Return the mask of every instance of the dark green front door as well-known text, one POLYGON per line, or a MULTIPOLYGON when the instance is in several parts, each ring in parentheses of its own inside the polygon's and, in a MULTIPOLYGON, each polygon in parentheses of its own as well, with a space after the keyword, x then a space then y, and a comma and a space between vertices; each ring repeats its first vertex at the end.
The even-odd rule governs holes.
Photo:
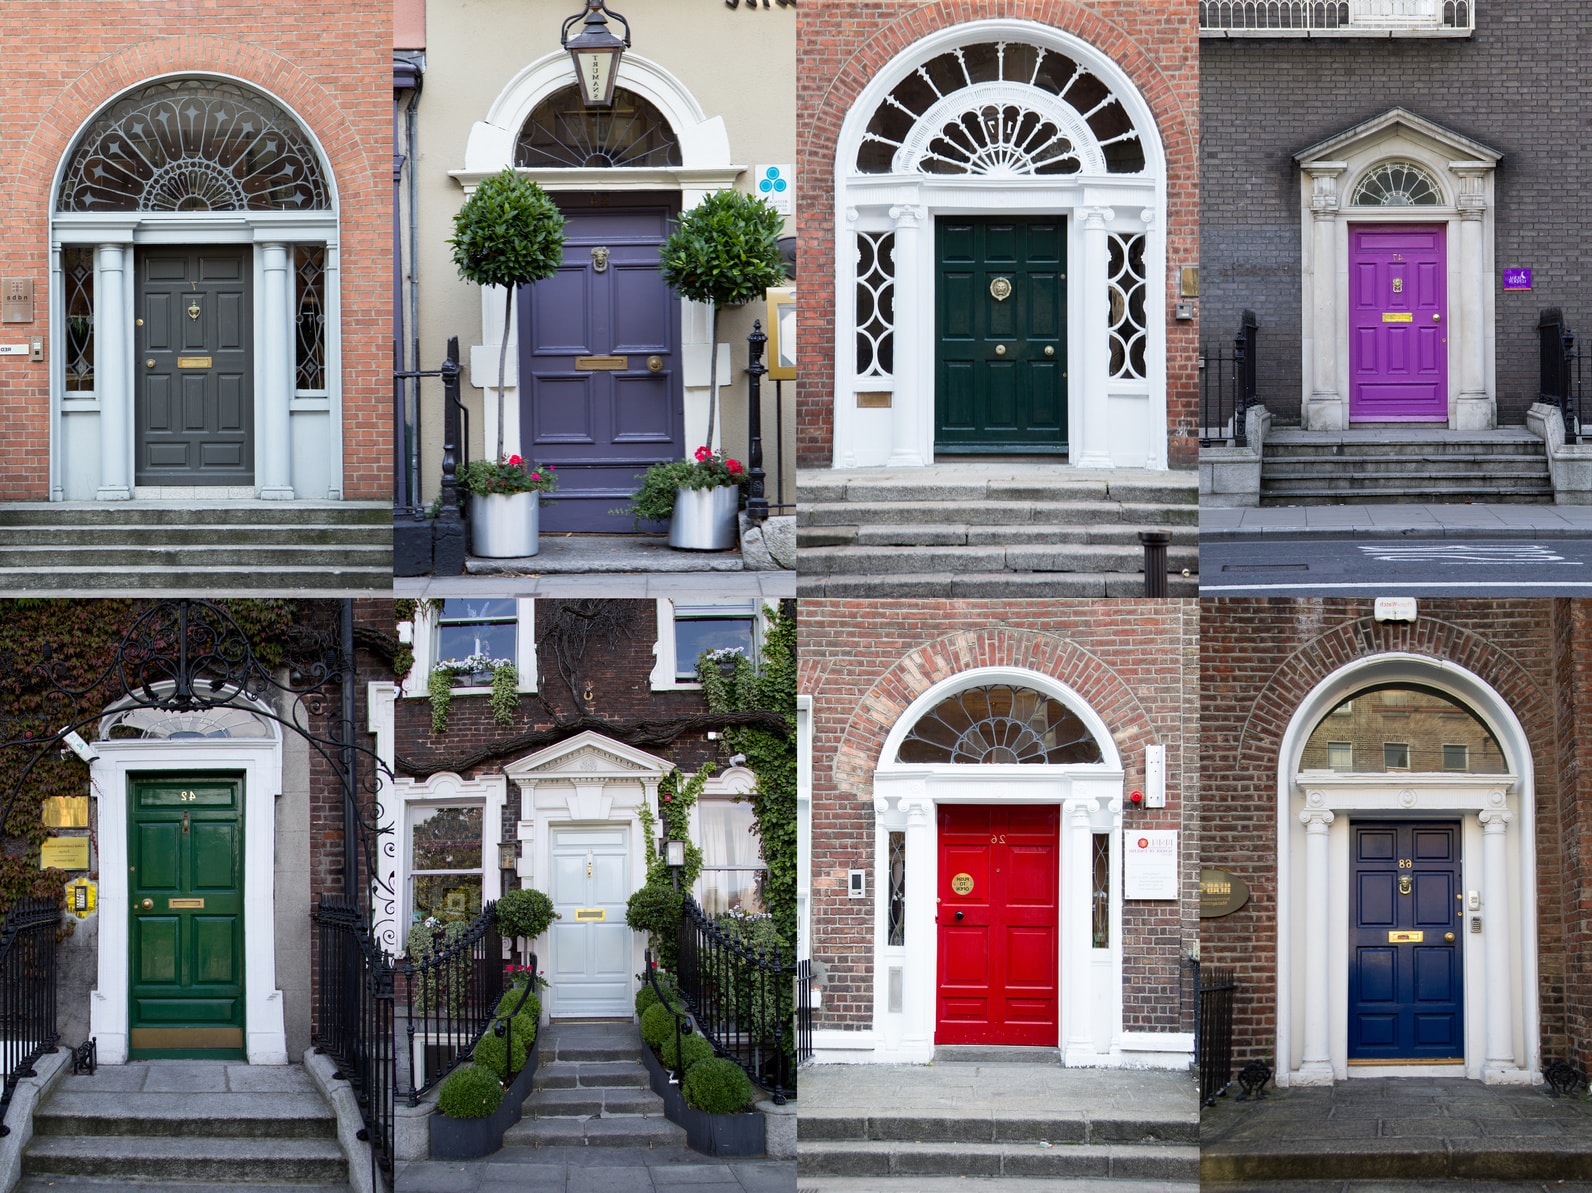
POLYGON ((1009 453, 1062 455, 1067 451, 1065 280, 1065 222, 1058 218, 939 217, 936 222, 936 453, 941 454, 1009 453))
POLYGON ((244 1058, 244 995, 241 777, 134 778, 131 785, 129 836, 130 886, 130 1057, 244 1058))

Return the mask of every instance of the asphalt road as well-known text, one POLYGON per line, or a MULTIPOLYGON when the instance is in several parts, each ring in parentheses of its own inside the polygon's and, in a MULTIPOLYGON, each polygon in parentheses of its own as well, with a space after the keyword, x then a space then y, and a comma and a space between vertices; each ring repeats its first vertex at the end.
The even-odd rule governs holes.
POLYGON ((1483 597, 1513 595, 1541 597, 1592 595, 1592 539, 1428 539, 1424 541, 1304 538, 1293 540, 1269 537, 1263 539, 1204 542, 1200 550, 1200 590, 1202 596, 1239 596, 1382 595, 1483 597))

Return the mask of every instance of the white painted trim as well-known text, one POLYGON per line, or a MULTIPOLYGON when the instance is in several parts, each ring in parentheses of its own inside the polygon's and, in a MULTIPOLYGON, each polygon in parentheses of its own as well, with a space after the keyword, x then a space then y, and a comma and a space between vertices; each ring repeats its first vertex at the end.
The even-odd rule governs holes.
POLYGON ((482 839, 482 903, 494 901, 502 895, 498 848, 503 838, 503 810, 506 800, 507 783, 501 775, 486 775, 467 780, 451 772, 441 772, 420 780, 400 776, 391 783, 390 802, 385 801, 380 811, 381 823, 395 826, 397 853, 393 882, 393 901, 373 909, 373 938, 383 943, 394 939, 401 953, 414 921, 409 892, 412 813, 417 808, 460 806, 481 806, 483 810, 482 839))
POLYGON ((835 155, 835 289, 834 467, 925 466, 933 463, 934 216, 1000 213, 1062 216, 1066 223, 1069 282, 1067 292, 1069 463, 1098 467, 1128 466, 1166 469, 1168 460, 1166 413, 1166 157, 1152 110, 1125 71, 1114 61, 1075 35, 1028 20, 994 19, 948 26, 909 46, 865 85, 843 121, 835 155), (1145 148, 1145 169, 1139 174, 1084 174, 1037 178, 857 174, 853 165, 870 118, 897 84, 929 59, 952 48, 989 41, 1033 43, 1065 54, 1100 78, 1123 104, 1145 148), (1147 379, 1140 381, 1108 379, 1103 365, 1085 382, 1086 366, 1108 351, 1108 343, 1088 344, 1085 325, 1098 329, 1107 298, 1103 266, 1089 274, 1082 224, 1092 211, 1105 231, 1146 236, 1147 379), (853 331, 856 325, 854 237, 858 231, 896 230, 894 378, 857 377, 853 331), (858 409, 857 393, 893 389, 894 405, 887 409, 858 409))
MULTIPOLYGON (((438 660, 438 631, 442 598, 435 598, 436 604, 417 604, 411 627, 412 665, 398 692, 403 698, 428 698, 427 679, 438 660)), ((535 637, 535 598, 516 598, 515 664, 518 681, 517 690, 523 694, 538 691, 539 674, 535 637)), ((452 691, 455 697, 491 695, 489 687, 457 687, 452 691)))
MULTIPOLYGON (((649 675, 650 691, 701 691, 701 685, 697 680, 679 680, 676 673, 675 602, 670 598, 657 598, 655 602, 656 634, 653 650, 654 663, 649 675)), ((760 649, 763 636, 767 629, 768 603, 743 600, 723 601, 726 613, 744 613, 750 603, 753 607, 756 629, 754 647, 760 649)), ((680 602, 695 608, 701 608, 721 602, 706 600, 680 602)))
POLYGON ((1451 661, 1399 651, 1360 659, 1340 667, 1318 683, 1296 709, 1280 742, 1277 781, 1277 1085, 1324 1083, 1368 1074, 1372 1067, 1347 1064, 1350 816, 1367 812, 1389 819, 1441 818, 1461 821, 1462 881, 1466 890, 1482 889, 1482 812, 1507 811, 1512 818, 1507 838, 1509 922, 1494 926, 1483 913, 1483 934, 1467 934, 1464 961, 1465 1076, 1490 1082, 1540 1081, 1534 766, 1525 729, 1504 699, 1477 675, 1451 661), (1373 685, 1413 683, 1436 689, 1471 710, 1485 722, 1503 751, 1508 773, 1492 776, 1300 772, 1297 767, 1310 733, 1339 702, 1373 685), (1327 935, 1328 1064, 1308 1072, 1303 1066, 1305 961, 1303 942, 1327 935), (1319 904, 1305 896, 1305 830, 1299 815, 1310 808, 1327 817, 1327 898, 1319 904), (1503 998, 1510 1002, 1514 1066, 1485 1071, 1484 1033, 1489 999, 1503 998), (1487 932, 1508 932, 1511 963, 1507 973, 1493 973, 1483 964, 1487 932))
POLYGON ((796 698, 797 728, 797 904, 798 938, 796 942, 798 961, 811 958, 812 934, 812 906, 813 861, 812 844, 813 766, 813 721, 814 701, 812 696, 799 694, 796 698))

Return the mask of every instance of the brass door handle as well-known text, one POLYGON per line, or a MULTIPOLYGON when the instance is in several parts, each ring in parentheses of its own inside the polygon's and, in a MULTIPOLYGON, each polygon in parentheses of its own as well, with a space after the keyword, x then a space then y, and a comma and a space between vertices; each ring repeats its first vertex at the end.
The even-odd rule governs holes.
POLYGON ((998 344, 995 350, 997 356, 1004 356, 1007 350, 1005 344, 998 344))
POLYGON ((1453 943, 1455 939, 1455 935, 1452 931, 1445 933, 1444 942, 1453 943))
POLYGON ((153 368, 155 365, 155 360, 151 358, 146 360, 146 367, 153 368))
POLYGON ((140 909, 145 911, 152 910, 154 905, 152 898, 147 897, 142 899, 139 905, 140 909))
POLYGON ((661 356, 657 355, 650 355, 646 361, 646 366, 649 371, 653 373, 661 372, 663 366, 663 362, 661 356))
POLYGON ((1055 353, 1054 346, 1047 345, 1044 349, 1044 355, 1047 357, 1053 357, 1055 353))

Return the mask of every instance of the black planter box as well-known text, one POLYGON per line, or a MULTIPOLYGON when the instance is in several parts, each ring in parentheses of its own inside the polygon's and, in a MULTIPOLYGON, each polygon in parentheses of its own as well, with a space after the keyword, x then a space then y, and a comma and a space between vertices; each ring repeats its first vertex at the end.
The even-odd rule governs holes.
POLYGON ((538 1035, 522 1069, 510 1083, 498 1108, 488 1117, 473 1119, 454 1119, 438 1111, 430 1117, 430 1158, 434 1160, 460 1160, 481 1158, 501 1150, 503 1134, 521 1118, 523 1102, 531 1090, 539 1055, 540 1035, 538 1035))
POLYGON ((701 1154, 717 1156, 763 1156, 766 1152, 765 1120, 762 1113, 712 1114, 686 1106, 680 1086, 671 1083, 669 1070, 665 1068, 649 1046, 643 1043, 642 1056, 649 1073, 651 1087, 664 1101, 665 1117, 686 1129, 688 1145, 701 1154))

